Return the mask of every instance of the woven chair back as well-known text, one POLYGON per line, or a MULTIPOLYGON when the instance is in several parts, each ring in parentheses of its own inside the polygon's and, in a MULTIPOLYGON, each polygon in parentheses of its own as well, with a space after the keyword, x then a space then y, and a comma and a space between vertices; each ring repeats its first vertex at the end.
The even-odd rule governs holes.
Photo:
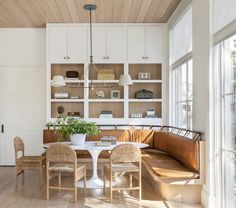
POLYGON ((76 154, 74 150, 69 146, 65 144, 57 143, 55 144, 51 144, 48 149, 46 153, 46 156, 47 162, 55 162, 64 163, 62 162, 69 163, 75 163, 76 159, 76 154))
POLYGON ((24 155, 24 144, 23 140, 19 137, 18 136, 14 138, 14 143, 15 155, 16 159, 15 157, 16 160, 18 156, 18 152, 22 152, 23 157, 24 155))
POLYGON ((110 161, 113 163, 132 162, 140 162, 141 160, 141 153, 140 149, 132 144, 123 144, 116 146, 112 151, 110 158, 110 161))

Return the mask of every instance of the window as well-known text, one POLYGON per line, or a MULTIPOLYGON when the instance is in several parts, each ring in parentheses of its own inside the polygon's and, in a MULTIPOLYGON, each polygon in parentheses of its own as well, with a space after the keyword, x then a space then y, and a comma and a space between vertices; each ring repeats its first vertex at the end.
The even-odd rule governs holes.
MULTIPOLYGON (((218 75, 220 80, 220 84, 218 83, 218 87, 221 83, 221 89, 217 90, 216 94, 218 94, 220 98, 220 104, 221 108, 218 108, 219 120, 217 128, 221 129, 218 138, 218 145, 220 149, 221 161, 219 168, 218 178, 220 179, 221 183, 216 183, 216 189, 223 190, 217 194, 220 199, 218 207, 226 208, 231 207, 236 207, 236 166, 236 103, 236 34, 234 36, 222 42, 215 47, 215 68, 218 68, 218 75)), ((217 83, 214 85, 217 86, 217 83)))
POLYGON ((178 127, 192 129, 192 59, 185 63, 175 69, 174 68, 175 86, 175 123, 178 127))
POLYGON ((172 81, 171 92, 172 90, 171 105, 172 105, 171 118, 173 125, 182 128, 192 129, 192 88, 193 83, 192 56, 192 7, 188 7, 176 24, 172 27, 171 32, 171 57, 172 81))

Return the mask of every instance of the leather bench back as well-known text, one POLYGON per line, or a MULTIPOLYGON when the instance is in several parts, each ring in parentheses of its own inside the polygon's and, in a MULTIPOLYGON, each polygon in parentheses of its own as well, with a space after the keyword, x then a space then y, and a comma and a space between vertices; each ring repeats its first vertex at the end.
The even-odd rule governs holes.
MULTIPOLYGON (((99 141, 101 137, 106 136, 113 136, 117 138, 119 142, 139 142, 149 144, 149 147, 147 148, 153 148, 153 140, 154 130, 140 130, 136 129, 138 130, 102 130, 100 134, 93 136, 91 136, 87 135, 86 140, 87 141, 99 141)), ((48 129, 44 130, 43 138, 43 142, 46 143, 52 142, 56 142, 59 137, 60 139, 60 135, 55 132, 57 131, 53 130, 49 130, 48 129)))
POLYGON ((168 153, 173 157, 183 164, 187 167, 194 171, 200 172, 199 171, 200 167, 199 166, 199 159, 200 155, 199 150, 199 141, 195 140, 192 140, 176 134, 168 132, 156 131, 154 134, 154 148, 168 153))

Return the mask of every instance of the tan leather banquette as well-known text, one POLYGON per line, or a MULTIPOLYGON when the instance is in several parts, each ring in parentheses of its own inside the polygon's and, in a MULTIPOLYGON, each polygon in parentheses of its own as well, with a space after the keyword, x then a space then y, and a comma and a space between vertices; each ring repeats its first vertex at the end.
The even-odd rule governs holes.
MULTIPOLYGON (((199 150, 200 146, 199 145, 200 134, 197 132, 195 132, 198 137, 190 139, 185 136, 178 135, 173 132, 168 132, 168 128, 160 128, 162 129, 157 131, 153 130, 142 130, 138 129, 134 130, 102 130, 100 134, 95 136, 87 136, 86 141, 95 141, 99 140, 102 136, 115 136, 119 141, 140 142, 149 144, 148 148, 142 150, 143 163, 153 174, 159 178, 166 179, 194 179, 199 177, 200 169, 199 159, 200 155, 199 150)), ((60 135, 56 134, 54 130, 44 130, 44 134, 43 138, 45 143, 51 142, 55 142, 60 135)), ((91 158, 90 154, 86 151, 77 151, 78 158, 91 158)), ((110 153, 104 150, 99 157, 102 158, 108 158, 110 153)))

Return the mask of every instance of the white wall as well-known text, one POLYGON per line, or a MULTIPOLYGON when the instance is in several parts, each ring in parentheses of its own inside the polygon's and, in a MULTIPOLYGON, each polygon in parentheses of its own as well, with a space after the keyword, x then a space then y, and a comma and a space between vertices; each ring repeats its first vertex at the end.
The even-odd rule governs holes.
MULTIPOLYGON (((26 153, 35 154, 39 154, 41 151, 40 144, 42 144, 42 130, 45 126, 45 58, 46 54, 45 47, 46 43, 45 41, 46 33, 45 29, 35 29, 31 28, 23 29, 16 28, 10 29, 0 28, 0 71, 7 71, 11 70, 11 72, 15 71, 19 73, 19 71, 24 72, 29 71, 28 75, 29 74, 35 74, 35 78, 37 82, 37 90, 35 87, 35 81, 33 84, 32 80, 27 81, 27 78, 20 76, 21 79, 25 78, 24 81, 27 82, 25 86, 33 88, 30 90, 31 94, 30 94, 26 92, 18 92, 17 87, 18 80, 8 84, 10 84, 12 89, 16 89, 17 96, 21 97, 19 93, 26 93, 21 96, 30 98, 31 95, 37 94, 37 98, 35 101, 35 96, 31 98, 34 99, 34 104, 32 107, 33 109, 35 105, 35 112, 37 107, 37 112, 40 112, 40 115, 36 118, 33 116, 26 118, 16 118, 16 123, 19 122, 19 126, 22 126, 24 122, 20 123, 22 119, 26 120, 30 120, 36 128, 32 132, 26 125, 24 131, 22 128, 16 132, 16 130, 11 129, 13 136, 20 135, 25 136, 26 148, 26 153), (26 136, 25 135, 31 133, 31 138, 26 136)), ((0 115, 0 121, 2 116, 2 123, 4 119, 4 121, 10 123, 10 117, 0 115)), ((28 112, 21 112, 21 115, 28 115, 31 109, 19 108, 22 110, 28 112)), ((4 109, 6 111, 7 106, 4 106, 4 100, 0 100, 0 109, 4 109)), ((0 138, 2 139, 6 137, 6 134, 0 134, 0 138)), ((7 109, 7 113, 11 111, 11 109, 7 109)), ((8 87, 5 91, 9 90, 8 87)), ((19 89, 22 89, 21 85, 19 89)))

